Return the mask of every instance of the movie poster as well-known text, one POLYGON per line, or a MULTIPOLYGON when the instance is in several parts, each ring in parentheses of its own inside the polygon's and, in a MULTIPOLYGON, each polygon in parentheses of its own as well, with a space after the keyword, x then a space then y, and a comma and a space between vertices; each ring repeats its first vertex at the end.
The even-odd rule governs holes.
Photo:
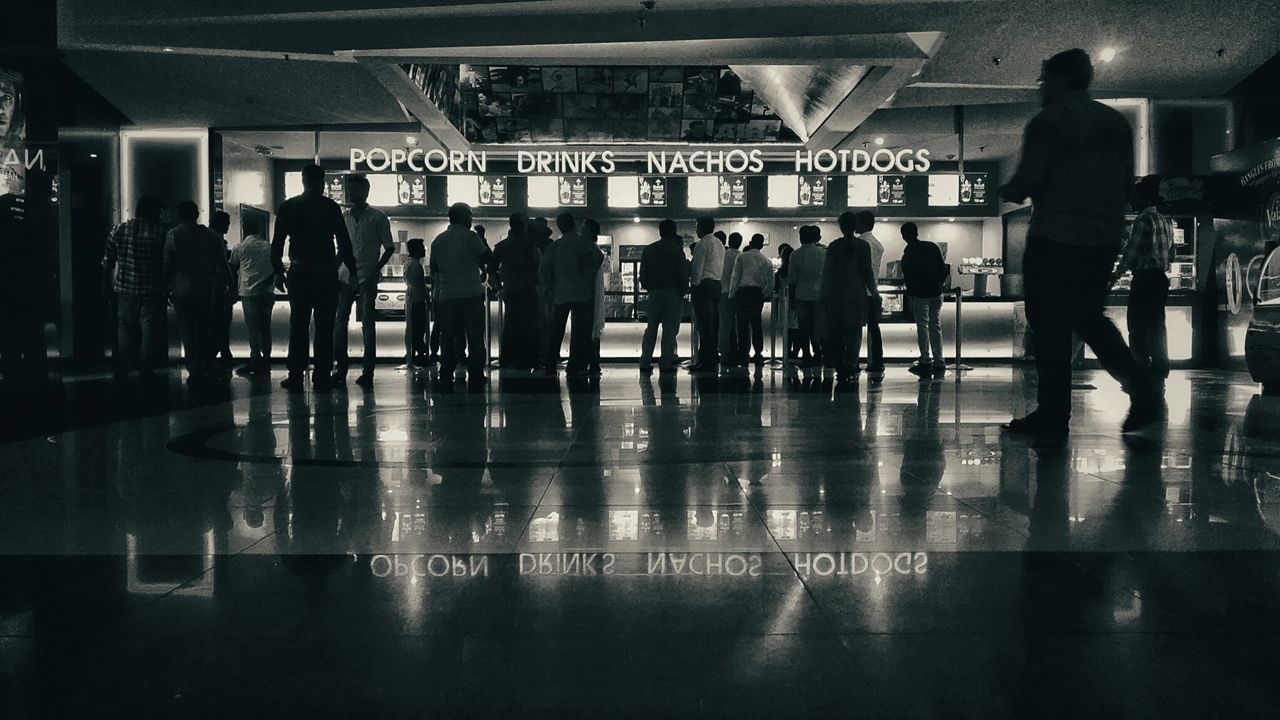
POLYGON ((25 189, 26 147, 26 125, 23 104, 23 75, 0 68, 0 195, 11 194, 22 194, 25 189))

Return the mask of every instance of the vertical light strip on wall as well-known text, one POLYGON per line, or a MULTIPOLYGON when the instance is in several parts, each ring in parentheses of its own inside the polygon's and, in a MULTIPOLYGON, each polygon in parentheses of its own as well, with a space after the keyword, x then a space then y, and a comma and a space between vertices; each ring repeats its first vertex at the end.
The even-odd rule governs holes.
POLYGON ((199 205, 202 215, 207 216, 212 211, 210 181, 209 133, 207 129, 132 129, 120 132, 120 202, 119 213, 122 220, 131 218, 136 202, 131 174, 133 152, 132 141, 137 140, 191 140, 197 144, 198 171, 199 175, 196 185, 199 189, 199 205))

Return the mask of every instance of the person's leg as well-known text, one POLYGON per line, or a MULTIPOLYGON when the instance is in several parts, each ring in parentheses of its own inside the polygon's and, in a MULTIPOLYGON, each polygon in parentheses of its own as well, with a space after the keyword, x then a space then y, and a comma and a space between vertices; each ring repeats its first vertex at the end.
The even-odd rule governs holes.
POLYGON ((339 376, 345 376, 348 370, 350 362, 349 351, 349 333, 350 315, 358 294, 358 290, 347 283, 340 283, 336 303, 335 316, 333 326, 333 346, 336 365, 335 374, 339 376))
POLYGON ((553 305, 547 339, 546 352, 544 364, 548 372, 555 372, 558 368, 564 336, 570 312, 571 303, 553 305))
POLYGON ((1104 368, 1126 387, 1135 401, 1149 401, 1152 394, 1150 373, 1139 369, 1137 360, 1113 322, 1104 313, 1115 253, 1112 248, 1098 248, 1076 249, 1076 262, 1071 266, 1076 292, 1071 308, 1071 324, 1084 342, 1088 344, 1104 368))
POLYGON ((695 312, 698 328, 699 358, 698 364, 705 369, 712 368, 719 364, 718 334, 718 302, 720 293, 718 283, 704 281, 694 291, 695 312))
POLYGON ((438 376, 441 382, 451 383, 458 363, 458 335, 461 331, 460 300, 441 300, 436 302, 437 318, 436 327, 439 331, 441 360, 440 370, 438 376))
POLYGON ((1038 376, 1036 418, 1054 426, 1067 424, 1071 413, 1071 368, 1072 338, 1069 306, 1074 302, 1072 286, 1075 280, 1069 270, 1072 252, 1060 250, 1061 245, 1037 236, 1029 241, 1024 260, 1027 321, 1032 330, 1038 376))
POLYGON ((167 365, 167 349, 165 345, 166 329, 168 317, 167 301, 161 294, 141 299, 138 324, 140 329, 139 340, 139 371, 144 376, 150 376, 156 369, 167 365))
POLYGON ((762 317, 764 298, 762 291, 755 290, 752 297, 752 305, 750 309, 750 323, 752 347, 756 358, 763 358, 764 338, 762 317))
POLYGON ((646 300, 646 325, 643 335, 639 366, 642 371, 651 369, 659 329, 663 321, 662 311, 664 307, 663 291, 655 290, 648 293, 646 300))
POLYGON ((1169 289, 1169 278, 1160 272, 1157 289, 1153 296, 1152 309, 1153 315, 1152 319, 1153 329, 1151 336, 1151 374, 1154 379, 1162 381, 1168 377, 1170 368, 1167 328, 1167 300, 1169 289))
POLYGON ((467 346, 467 363, 468 381, 477 382, 483 378, 484 369, 488 359, 487 350, 484 340, 484 314, 488 311, 487 303, 484 297, 474 297, 462 301, 462 307, 464 330, 467 346))
POLYGON ((872 373, 884 372, 884 361, 881 330, 880 330, 878 309, 869 303, 867 310, 867 323, 866 327, 868 360, 868 371, 872 373))
POLYGON ((846 347, 845 330, 840 321, 840 313, 833 307, 824 307, 821 336, 825 351, 822 359, 824 368, 830 370, 839 370, 844 360, 843 352, 846 347))
POLYGON ((197 319, 198 310, 194 301, 188 298, 175 298, 174 305, 183 353, 183 363, 187 372, 188 378, 194 377, 201 372, 197 319))
POLYGON ((508 311, 510 323, 515 331, 515 363, 518 368, 528 370, 536 368, 541 361, 539 328, 541 325, 538 293, 534 287, 519 292, 508 311))
POLYGON ((316 274, 315 316, 316 330, 314 338, 314 351, 315 375, 322 386, 330 378, 333 371, 333 329, 338 299, 338 283, 336 270, 327 268, 316 274))
POLYGON ((731 315, 736 325, 733 335, 734 343, 730 350, 730 362, 736 365, 746 365, 749 360, 747 347, 751 332, 750 311, 752 305, 749 288, 739 288, 734 299, 735 306, 731 315))
POLYGON ((679 291, 673 290, 662 291, 664 296, 661 309, 658 313, 662 327, 661 352, 659 363, 660 369, 671 371, 675 370, 679 364, 678 338, 684 307, 683 295, 679 291))
POLYGON ((117 332, 116 357, 116 372, 120 375, 126 374, 137 367, 141 340, 141 315, 144 302, 144 298, 119 293, 116 298, 117 332))
POLYGON ((431 309, 435 316, 431 322, 431 329, 429 335, 429 354, 431 359, 439 359, 442 339, 442 326, 441 319, 442 315, 439 302, 432 304, 431 309))
POLYGON ((943 300, 941 296, 927 300, 928 314, 928 333, 930 346, 932 354, 932 362, 935 370, 945 369, 945 360, 943 354, 943 344, 940 313, 942 308, 943 300))
POLYGON ((363 347, 362 367, 364 375, 372 376, 374 372, 377 358, 377 345, 376 336, 377 328, 374 307, 377 291, 377 283, 375 279, 361 281, 358 295, 359 309, 361 320, 363 347))
POLYGON ((308 281, 308 275, 298 268, 290 268, 287 278, 290 313, 290 330, 287 363, 290 379, 300 382, 310 363, 311 319, 314 312, 314 289, 308 281))
POLYGON ((816 326, 816 303, 811 301, 797 300, 796 307, 798 324, 797 337, 800 353, 807 359, 812 360, 816 358, 816 348, 818 328, 816 326))
POLYGON ((923 367, 929 363, 929 340, 928 329, 930 305, 928 299, 911 297, 909 301, 915 325, 918 353, 917 365, 923 367))
POLYGON ((729 362, 737 362, 736 355, 738 347, 738 331, 736 317, 736 303, 726 295, 721 294, 717 316, 718 329, 717 338, 717 347, 723 351, 729 362))
POLYGON ((406 346, 411 354, 412 359, 417 360, 426 354, 426 336, 427 314, 425 301, 416 301, 411 304, 408 315, 406 346))
POLYGON ((1151 317, 1147 306, 1148 302, 1144 296, 1146 289, 1135 273, 1127 301, 1126 322, 1130 347, 1138 367, 1145 371, 1149 372, 1151 368, 1151 359, 1150 334, 1151 317))
POLYGON ((594 322, 594 302, 590 300, 570 304, 572 323, 570 341, 570 354, 567 369, 569 373, 581 373, 586 371, 591 351, 591 335, 594 322))
POLYGON ((262 353, 259 330, 259 300, 251 297, 242 297, 240 302, 242 317, 246 332, 249 348, 249 352, 245 368, 253 369, 258 367, 262 353))

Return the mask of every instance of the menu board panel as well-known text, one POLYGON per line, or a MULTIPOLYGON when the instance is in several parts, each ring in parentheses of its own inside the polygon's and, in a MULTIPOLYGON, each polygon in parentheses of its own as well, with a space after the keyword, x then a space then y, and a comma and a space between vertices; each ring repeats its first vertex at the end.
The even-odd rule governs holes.
POLYGON ((719 206, 718 191, 718 178, 711 176, 689 176, 687 183, 688 195, 687 202, 689 208, 714 208, 719 206))
POLYGON ((746 207, 746 180, 744 176, 738 175, 723 175, 718 177, 718 202, 720 207, 746 207))
POLYGON ((959 201, 961 205, 987 205, 987 195, 988 173, 964 173, 960 183, 959 194, 959 201))
POLYGON ((558 198, 560 207, 583 207, 587 206, 586 179, 581 176, 560 176, 558 180, 558 198))
POLYGON ((659 176, 642 176, 639 180, 639 205, 643 207, 665 207, 667 203, 666 195, 667 191, 666 178, 659 176))
POLYGON ((798 206, 803 207, 825 207, 827 203, 827 197, 828 177, 821 175, 803 175, 799 177, 798 192, 798 206))
POLYGON ((876 175, 860 174, 849 176, 848 181, 848 205, 851 207, 866 208, 877 206, 877 191, 878 179, 876 175))
POLYGON ((905 175, 879 175, 877 179, 878 183, 877 196, 877 204, 883 206, 903 206, 907 205, 906 198, 905 175))
POLYGON ((960 191, 959 175, 950 174, 933 174, 928 176, 928 205, 936 207, 953 207, 959 205, 960 191))
POLYGON ((426 193, 425 178, 420 175, 402 175, 396 175, 398 190, 398 199, 400 206, 411 205, 422 206, 426 205, 426 193))
POLYGON ((478 204, 483 207, 505 207, 507 203, 507 178, 503 176, 487 176, 478 177, 478 204))
MULTIPOLYGON (((382 174, 372 174, 366 176, 370 184, 368 204, 375 207, 395 207, 401 204, 399 200, 400 196, 396 175, 382 174)), ((344 204, 337 194, 341 190, 335 189, 335 183, 331 180, 329 186, 332 199, 340 204, 344 204)), ((342 188, 341 178, 339 176, 336 188, 342 188)))

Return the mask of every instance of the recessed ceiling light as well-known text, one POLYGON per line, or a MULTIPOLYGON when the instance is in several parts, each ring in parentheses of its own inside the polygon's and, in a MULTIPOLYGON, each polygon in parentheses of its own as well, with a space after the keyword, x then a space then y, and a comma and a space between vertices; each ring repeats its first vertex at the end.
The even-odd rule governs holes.
POLYGON ((744 224, 749 222, 749 218, 745 217, 743 219, 742 217, 741 223, 743 223, 744 224))
POLYGON ((1115 59, 1117 52, 1116 48, 1112 47, 1107 47, 1102 49, 1099 55, 1099 58, 1102 62, 1109 63, 1115 59))
POLYGON ((633 223, 640 223, 641 219, 639 218, 641 217, 635 216, 633 218, 633 223))
POLYGON ((406 143, 411 146, 416 146, 419 144, 419 140, 416 136, 412 135, 407 135, 405 139, 406 143))
POLYGON ((885 140, 883 137, 876 137, 874 140, 875 144, 879 146, 884 144, 885 140))
POLYGON ((175 50, 171 47, 166 47, 162 48, 162 52, 171 53, 175 50))
POLYGON ((952 217, 950 217, 946 220, 949 222, 955 222, 956 218, 952 217))
POLYGON ((98 154, 96 153, 90 153, 89 156, 91 159, 95 159, 98 158, 98 154))

